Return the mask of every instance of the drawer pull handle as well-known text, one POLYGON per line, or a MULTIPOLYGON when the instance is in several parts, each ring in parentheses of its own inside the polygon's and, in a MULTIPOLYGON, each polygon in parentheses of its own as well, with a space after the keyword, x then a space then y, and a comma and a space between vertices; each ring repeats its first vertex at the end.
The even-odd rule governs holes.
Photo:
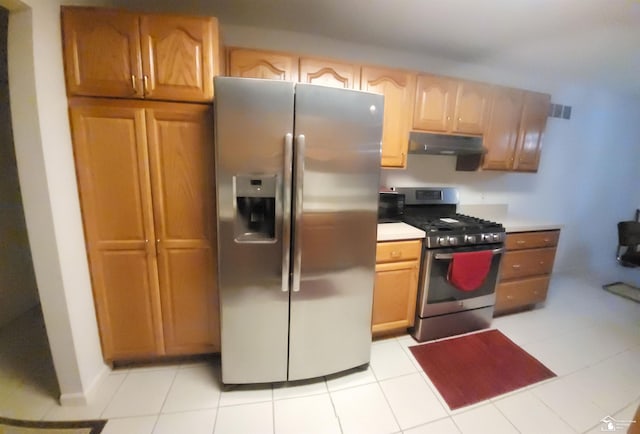
POLYGON ((512 295, 507 295, 506 298, 508 300, 513 300, 514 298, 514 296, 512 295))
POLYGON ((534 295, 539 295, 539 292, 536 290, 534 290, 534 295))
POLYGON ((551 242, 550 241, 550 239, 548 238, 544 238, 544 242, 547 243, 551 242))
POLYGON ((514 264, 513 263, 512 268, 516 269, 520 269, 521 267, 521 265, 519 264, 514 264))
POLYGON ((527 242, 524 240, 518 240, 517 239, 516 244, 521 245, 525 244, 527 242))
POLYGON ((540 265, 544 265, 544 261, 540 261, 539 263, 540 265))
POLYGON ((397 258, 401 256, 401 252, 397 251, 392 251, 390 255, 393 258, 397 258))

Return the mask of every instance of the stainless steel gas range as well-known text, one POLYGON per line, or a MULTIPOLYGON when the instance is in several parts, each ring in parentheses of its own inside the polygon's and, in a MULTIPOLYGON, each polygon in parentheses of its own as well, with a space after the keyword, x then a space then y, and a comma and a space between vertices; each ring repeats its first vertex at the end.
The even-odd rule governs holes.
MULTIPOLYGON (((505 231, 502 224, 456 213, 458 194, 454 188, 417 187, 419 188, 393 188, 399 193, 404 194, 405 200, 404 221, 426 232, 417 303, 415 324, 410 334, 419 342, 450 336, 488 327, 492 319, 495 301, 495 292, 502 254, 504 250, 505 231), (469 287, 462 289, 452 277, 453 262, 461 260, 461 256, 480 256, 485 262, 478 269, 477 283, 469 287), (485 252, 462 255, 458 253, 485 252)), ((462 268, 463 273, 470 272, 462 268)))

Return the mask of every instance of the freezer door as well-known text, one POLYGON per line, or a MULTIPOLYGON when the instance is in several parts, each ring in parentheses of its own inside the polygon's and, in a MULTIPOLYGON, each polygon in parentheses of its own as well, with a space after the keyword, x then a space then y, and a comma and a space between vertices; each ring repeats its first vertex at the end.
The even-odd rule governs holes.
POLYGON ((296 87, 295 142, 294 222, 293 267, 290 319, 289 381, 325 375, 368 363, 370 359, 372 298, 374 285, 377 214, 382 129, 383 97, 375 94, 298 83, 296 87))
POLYGON ((218 275, 221 311, 221 337, 222 381, 226 384, 253 383, 283 381, 287 379, 288 316, 289 306, 289 237, 290 201, 286 200, 291 188, 291 142, 293 123, 294 83, 222 77, 216 77, 214 81, 216 99, 215 104, 216 170, 218 210, 218 249, 219 266, 218 275))

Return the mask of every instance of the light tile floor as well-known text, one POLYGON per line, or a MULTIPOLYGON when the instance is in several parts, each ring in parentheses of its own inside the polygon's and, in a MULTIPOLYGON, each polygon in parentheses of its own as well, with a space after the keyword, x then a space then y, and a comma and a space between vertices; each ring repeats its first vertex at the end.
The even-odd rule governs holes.
POLYGON ((41 320, 37 312, 31 312, 0 332, 0 415, 29 419, 56 420, 109 418, 104 434, 197 433, 276 433, 368 434, 383 433, 425 434, 430 433, 601 433, 601 418, 612 416, 619 420, 631 420, 640 402, 640 305, 603 291, 599 282, 586 276, 555 275, 552 281, 549 298, 544 308, 494 319, 493 325, 557 373, 558 377, 505 395, 454 411, 450 410, 429 379, 420 369, 408 348, 416 343, 407 335, 373 342, 371 365, 366 369, 293 384, 223 388, 219 382, 219 360, 185 363, 154 368, 132 368, 112 371, 93 400, 87 407, 60 407, 56 400, 56 387, 41 320))

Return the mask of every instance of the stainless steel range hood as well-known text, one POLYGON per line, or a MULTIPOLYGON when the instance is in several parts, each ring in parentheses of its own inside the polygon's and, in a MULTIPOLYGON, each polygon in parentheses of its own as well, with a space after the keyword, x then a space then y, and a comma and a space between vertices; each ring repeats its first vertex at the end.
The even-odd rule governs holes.
POLYGON ((428 133, 412 131, 409 138, 409 154, 450 155, 458 156, 477 155, 481 155, 487 152, 482 143, 482 137, 474 136, 460 136, 428 133))

